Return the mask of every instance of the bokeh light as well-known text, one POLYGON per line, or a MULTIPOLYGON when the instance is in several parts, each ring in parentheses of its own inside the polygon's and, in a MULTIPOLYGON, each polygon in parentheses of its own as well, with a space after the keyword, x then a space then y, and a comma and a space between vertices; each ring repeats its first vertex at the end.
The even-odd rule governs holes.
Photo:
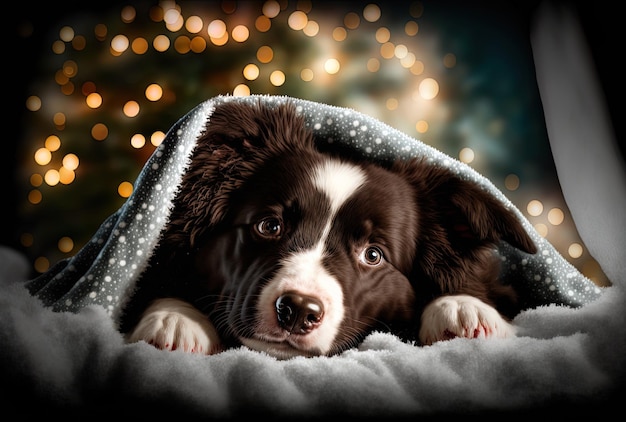
POLYGON ((263 15, 258 17, 257 18, 255 22, 255 28, 260 32, 266 32, 270 30, 271 26, 271 21, 267 16, 263 15))
POLYGON ((528 202, 527 207, 527 211, 530 216, 538 216, 542 214, 543 212, 543 204, 538 200, 535 199, 528 202))
POLYGON ((274 70, 270 75, 270 82, 275 86, 280 86, 284 84, 286 79, 285 75, 282 71, 278 70, 274 70))
POLYGON ((86 98, 86 102, 89 107, 94 109, 100 107, 102 104, 102 99, 101 95, 95 92, 89 94, 86 98))
POLYGON ((272 61, 274 54, 274 53, 271 47, 265 45, 260 47, 257 51, 257 59, 262 63, 268 63, 272 61))
POLYGON ((132 100, 127 102, 126 102, 123 107, 123 111, 126 116, 129 117, 135 117, 139 114, 140 108, 139 104, 136 101, 132 100))
POLYGON ((156 131, 150 136, 150 141, 153 146, 157 147, 162 143, 165 138, 166 134, 162 131, 156 131))
POLYGON ((380 19, 381 15, 381 11, 378 5, 374 4, 367 4, 363 10, 363 18, 369 22, 375 22, 380 19))
POLYGON ((577 243, 572 243, 568 248, 568 252, 569 256, 575 259, 581 257, 584 251, 584 250, 581 244, 577 243))
POLYGON ((421 120, 417 122, 415 126, 416 127, 416 131, 421 134, 426 133, 428 130, 428 122, 424 121, 425 120, 421 120))
POLYGON ((327 73, 330 74, 335 74, 339 72, 341 66, 338 60, 334 58, 329 58, 331 59, 326 60, 324 64, 324 68, 327 73))
POLYGON ((141 134, 134 134, 131 138, 130 142, 133 147, 134 148, 139 149, 145 146, 146 141, 145 137, 141 134))
POLYGON ((518 176, 515 174, 508 174, 505 179, 504 184, 507 190, 512 191, 514 191, 518 189, 520 185, 520 181, 518 176))
POLYGON ((58 170, 54 169, 50 169, 45 172, 44 177, 44 181, 50 186, 56 186, 60 181, 60 175, 58 170))
POLYGON ((134 7, 130 6, 124 6, 120 14, 122 22, 126 23, 130 23, 134 21, 136 17, 136 10, 134 7))
POLYGON ((35 162, 40 165, 43 166, 47 164, 51 161, 52 155, 50 151, 48 149, 44 148, 39 148, 35 153, 35 162))
POLYGON ((238 25, 232 29, 232 38, 237 42, 242 43, 246 41, 249 37, 250 34, 248 28, 244 25, 238 25))
POLYGON ((291 29, 296 30, 301 30, 305 28, 307 24, 308 20, 307 16, 303 11, 297 10, 290 14, 288 19, 288 23, 291 29))
POLYGON ((74 247, 74 243, 72 239, 69 237, 65 236, 58 240, 58 248, 61 252, 68 253, 72 251, 74 247))
POLYGON ((281 9, 280 4, 275 0, 269 0, 264 3, 262 7, 262 14, 269 18, 275 18, 280 13, 281 9))
POLYGON ((128 39, 126 36, 122 35, 116 35, 111 41, 111 48, 114 53, 120 54, 127 50, 130 44, 128 39))
POLYGON ((248 80, 254 80, 258 78, 260 73, 259 67, 256 65, 251 63, 245 66, 243 72, 243 76, 248 80))
POLYGON ((106 125, 102 123, 98 123, 93 126, 91 130, 91 134, 94 139, 98 141, 102 141, 107 138, 108 134, 108 129, 106 125))
POLYGON ((55 135, 51 135, 46 138, 46 139, 44 143, 45 144, 45 148, 52 152, 56 151, 59 149, 61 145, 61 141, 59 137, 55 135))
POLYGON ((563 223, 565 217, 563 212, 561 209, 557 208, 552 208, 548 213, 547 217, 549 222, 553 225, 559 225, 563 223))
POLYGON ((465 163, 470 163, 474 161, 475 155, 474 151, 470 148, 466 147, 459 152, 459 160, 465 163))
POLYGON ((233 90, 233 95, 236 96, 247 96, 251 93, 250 89, 247 85, 243 84, 238 84, 233 90))
POLYGON ((153 41, 153 46, 156 51, 163 52, 167 51, 169 48, 171 43, 169 38, 166 36, 161 34, 156 36, 153 41))
POLYGON ((215 19, 208 24, 207 31, 208 35, 212 38, 219 39, 227 35, 227 29, 226 24, 223 20, 219 19, 215 19))
POLYGON ((427 100, 431 100, 435 98, 439 92, 439 85, 435 79, 431 78, 425 78, 420 82, 419 87, 419 93, 421 97, 427 100))
POLYGON ((132 194, 133 190, 133 184, 127 181, 124 181, 119 184, 118 188, 118 192, 121 197, 125 198, 129 197, 132 194))
POLYGON ((28 96, 26 103, 26 108, 30 111, 38 111, 41 107, 42 103, 40 98, 37 96, 28 96))
POLYGON ((161 86, 157 84, 151 84, 146 88, 145 93, 146 98, 150 101, 157 101, 161 99, 163 94, 163 90, 161 86))
POLYGON ((193 16, 188 17, 185 23, 185 29, 189 32, 193 34, 199 33, 202 29, 204 25, 204 23, 201 17, 195 15, 193 16))

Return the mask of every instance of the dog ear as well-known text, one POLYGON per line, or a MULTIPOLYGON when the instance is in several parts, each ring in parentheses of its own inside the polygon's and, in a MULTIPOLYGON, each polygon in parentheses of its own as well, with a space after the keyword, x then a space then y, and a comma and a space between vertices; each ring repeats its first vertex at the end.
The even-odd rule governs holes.
POLYGON ((296 112, 295 105, 289 102, 271 106, 253 102, 247 103, 233 101, 219 104, 210 115, 205 131, 198 139, 188 168, 183 176, 167 228, 162 237, 161 245, 170 245, 177 251, 193 249, 197 244, 197 240, 207 233, 223 219, 228 209, 229 200, 233 192, 237 190, 272 156, 291 150, 296 154, 298 149, 313 143, 312 134, 306 128, 303 117, 296 112))
POLYGON ((418 259, 422 266, 422 272, 429 278, 438 279, 444 284, 452 288, 467 276, 467 271, 474 262, 479 266, 484 260, 486 249, 495 247, 502 240, 527 253, 536 253, 536 246, 515 214, 499 200, 486 190, 474 182, 462 178, 448 169, 433 165, 422 159, 402 160, 394 164, 395 171, 399 172, 410 182, 414 189, 418 213, 418 259))

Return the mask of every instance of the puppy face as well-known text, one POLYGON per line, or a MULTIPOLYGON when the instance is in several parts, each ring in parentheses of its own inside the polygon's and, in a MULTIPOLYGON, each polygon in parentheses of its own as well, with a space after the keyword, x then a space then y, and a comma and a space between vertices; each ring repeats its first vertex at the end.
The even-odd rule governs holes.
POLYGON ((417 219, 410 186, 397 175, 374 166, 360 166, 328 157, 311 150, 303 150, 296 154, 279 154, 257 170, 254 176, 231 196, 231 203, 217 234, 202 247, 197 259, 199 271, 220 286, 220 298, 210 316, 216 326, 245 345, 278 356, 332 354, 356 345, 369 330, 385 322, 408 321, 413 315, 413 290, 407 277, 413 261, 417 219))
POLYGON ((468 294, 512 315, 518 311, 512 286, 504 286, 498 282, 499 263, 493 249, 502 240, 533 254, 535 246, 511 211, 473 182, 463 180, 446 168, 434 166, 419 158, 386 165, 323 153, 317 149, 312 134, 292 105, 266 106, 225 102, 212 113, 210 125, 198 141, 190 166, 184 176, 148 278, 160 278, 164 284, 176 282, 177 287, 166 292, 186 300, 208 315, 226 346, 242 344, 278 357, 330 355, 357 345, 368 332, 376 328, 397 332, 396 328, 415 325, 427 303, 444 294, 468 294))

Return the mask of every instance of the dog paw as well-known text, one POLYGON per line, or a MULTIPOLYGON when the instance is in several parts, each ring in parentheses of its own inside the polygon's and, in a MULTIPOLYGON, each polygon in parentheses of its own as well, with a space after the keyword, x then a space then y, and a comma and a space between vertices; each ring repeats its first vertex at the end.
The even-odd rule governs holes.
POLYGON ((426 307, 422 315, 419 336, 420 342, 426 346, 438 341, 451 339, 456 337, 473 338, 480 338, 493 337, 502 338, 515 336, 515 328, 501 316, 495 308, 474 297, 466 295, 452 295, 437 298, 426 307))
POLYGON ((221 345, 219 337, 213 325, 204 314, 190 304, 179 299, 166 298, 155 300, 145 311, 137 325, 127 338, 128 343, 137 342, 142 340, 160 349, 169 350, 182 350, 186 352, 205 354, 215 354, 221 350, 221 345))

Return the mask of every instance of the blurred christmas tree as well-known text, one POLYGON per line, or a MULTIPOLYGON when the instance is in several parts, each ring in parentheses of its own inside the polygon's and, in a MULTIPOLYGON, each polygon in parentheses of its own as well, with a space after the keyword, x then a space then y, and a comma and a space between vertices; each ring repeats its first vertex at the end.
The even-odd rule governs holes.
POLYGON ((15 230, 36 271, 42 272, 59 259, 75 254, 90 238, 101 222, 123 204, 140 169, 170 126, 195 105, 215 95, 279 94, 348 107, 371 115, 467 163, 494 182, 517 205, 564 256, 598 284, 606 284, 605 276, 581 243, 559 189, 546 134, 530 50, 527 22, 529 11, 502 6, 485 8, 460 2, 416 2, 406 3, 283 1, 225 1, 138 1, 94 7, 58 5, 53 20, 37 21, 25 14, 18 33, 24 42, 44 26, 43 46, 32 52, 34 61, 22 103, 28 110, 20 127, 17 182, 19 217, 15 230))

